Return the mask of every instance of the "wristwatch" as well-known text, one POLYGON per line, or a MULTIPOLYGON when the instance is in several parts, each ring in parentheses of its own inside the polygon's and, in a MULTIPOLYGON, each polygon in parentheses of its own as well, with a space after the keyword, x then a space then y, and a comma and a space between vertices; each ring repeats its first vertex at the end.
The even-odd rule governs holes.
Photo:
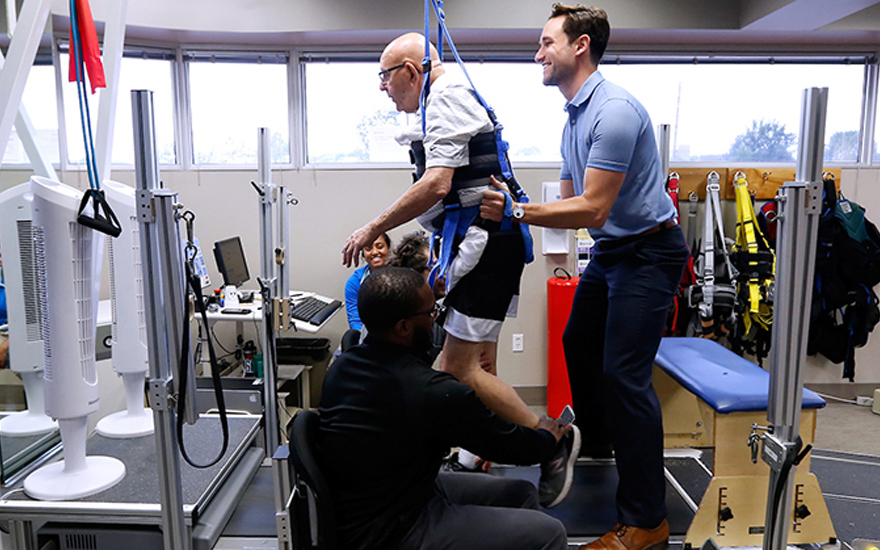
POLYGON ((512 211, 512 217, 518 220, 523 218, 525 213, 524 209, 522 205, 518 203, 513 206, 512 211))

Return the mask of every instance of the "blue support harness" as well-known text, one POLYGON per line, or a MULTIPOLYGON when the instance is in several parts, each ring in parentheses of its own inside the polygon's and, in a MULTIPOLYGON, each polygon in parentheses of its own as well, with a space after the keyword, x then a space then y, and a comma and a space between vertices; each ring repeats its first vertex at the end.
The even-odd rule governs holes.
MULTIPOLYGON (((515 179, 508 157, 509 144, 502 138, 502 126, 498 121, 493 109, 477 91, 456 48, 445 23, 445 13, 443 9, 443 0, 425 0, 425 57, 422 62, 423 82, 420 99, 422 135, 426 134, 426 104, 430 88, 431 59, 430 54, 430 13, 432 6, 438 21, 437 49, 441 62, 443 57, 443 41, 445 37, 450 49, 468 81, 479 103, 484 107, 494 128, 495 146, 502 179, 508 186, 511 194, 505 194, 505 207, 501 225, 502 232, 513 229, 511 193, 519 203, 530 203, 529 197, 515 179)), ((456 201, 445 204, 443 229, 434 233, 433 240, 443 239, 439 256, 429 276, 429 281, 432 287, 436 279, 445 277, 456 251, 454 244, 462 239, 479 214, 479 205, 464 208, 456 201)), ((525 262, 530 263, 534 260, 533 241, 527 224, 519 223, 525 245, 525 262)), ((454 187, 451 193, 455 193, 454 187)))

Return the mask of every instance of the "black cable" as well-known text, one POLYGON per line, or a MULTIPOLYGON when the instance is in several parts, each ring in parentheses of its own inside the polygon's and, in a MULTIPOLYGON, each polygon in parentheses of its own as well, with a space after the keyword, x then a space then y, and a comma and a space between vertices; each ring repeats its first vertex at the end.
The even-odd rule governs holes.
POLYGON ((259 324, 257 323, 256 316, 253 316, 252 321, 254 325, 257 338, 255 338, 255 343, 258 347, 257 348, 257 352, 261 354, 263 353, 262 348, 262 340, 259 336, 261 331, 259 324))
POLYGON ((808 454, 813 445, 808 445, 802 451, 803 442, 800 436, 798 436, 794 452, 787 454, 780 471, 776 486, 773 493, 771 522, 770 520, 768 527, 768 531, 765 535, 768 540, 772 541, 778 516, 780 512, 778 508, 781 502, 783 493, 787 485, 788 480, 792 467, 800 463, 804 457, 808 454))
MULTIPOLYGON (((269 301, 269 287, 265 285, 260 280, 261 294, 263 298, 263 315, 268 324, 266 330, 268 335, 274 335, 274 310, 272 315, 267 315, 267 304, 271 305, 269 301)), ((273 379, 277 381, 277 364, 275 359, 276 353, 275 345, 271 345, 268 350, 264 350, 263 357, 263 366, 264 370, 263 377, 264 385, 266 382, 266 369, 273 368, 273 379)), ((279 437, 284 438, 285 436, 279 422, 275 428, 279 437)), ((266 404, 266 406, 277 406, 277 404, 266 404)), ((271 336, 268 340, 275 340, 271 336)), ((270 428, 266 427, 267 431, 270 428)))
POLYGON ((226 356, 230 355, 235 354, 237 350, 231 351, 227 349, 220 343, 220 339, 217 337, 213 327, 210 327, 210 333, 216 343, 221 349, 223 351, 227 354, 226 356))
MULTIPOLYGON (((185 448, 183 433, 184 415, 185 417, 188 376, 188 366, 187 362, 189 343, 189 330, 183 330, 183 340, 179 367, 178 371, 179 383, 177 407, 177 435, 181 453, 187 463, 196 468, 205 469, 217 464, 227 451, 229 440, 229 431, 227 413, 217 359, 211 339, 208 337, 208 349, 211 367, 211 374, 217 406, 219 410, 223 442, 220 451, 216 457, 206 464, 197 464, 188 455, 185 448)), ((189 262, 186 262, 186 280, 195 297, 195 303, 205 325, 208 326, 207 313, 201 293, 200 278, 191 271, 189 262)), ((185 304, 183 322, 181 326, 186 327, 189 319, 188 306, 185 304)))

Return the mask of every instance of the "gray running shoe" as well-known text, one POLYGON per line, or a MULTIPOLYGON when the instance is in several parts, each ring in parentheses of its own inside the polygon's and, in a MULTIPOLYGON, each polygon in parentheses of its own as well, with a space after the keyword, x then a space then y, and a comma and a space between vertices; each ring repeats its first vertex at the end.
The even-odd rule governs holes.
POLYGON ((559 442, 554 456, 546 462, 541 464, 541 475, 538 489, 540 504, 546 508, 554 507, 563 501, 569 493, 573 478, 573 470, 579 454, 581 443, 581 436, 578 427, 574 424, 571 430, 559 442))

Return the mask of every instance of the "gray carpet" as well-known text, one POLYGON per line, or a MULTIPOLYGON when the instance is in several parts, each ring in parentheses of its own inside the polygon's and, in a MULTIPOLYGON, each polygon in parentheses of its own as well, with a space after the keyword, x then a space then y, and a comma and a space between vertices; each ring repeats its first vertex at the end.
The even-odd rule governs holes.
POLYGON ((828 406, 818 411, 816 435, 814 444, 815 448, 878 456, 880 456, 880 415, 873 414, 871 408, 826 399, 828 406))

